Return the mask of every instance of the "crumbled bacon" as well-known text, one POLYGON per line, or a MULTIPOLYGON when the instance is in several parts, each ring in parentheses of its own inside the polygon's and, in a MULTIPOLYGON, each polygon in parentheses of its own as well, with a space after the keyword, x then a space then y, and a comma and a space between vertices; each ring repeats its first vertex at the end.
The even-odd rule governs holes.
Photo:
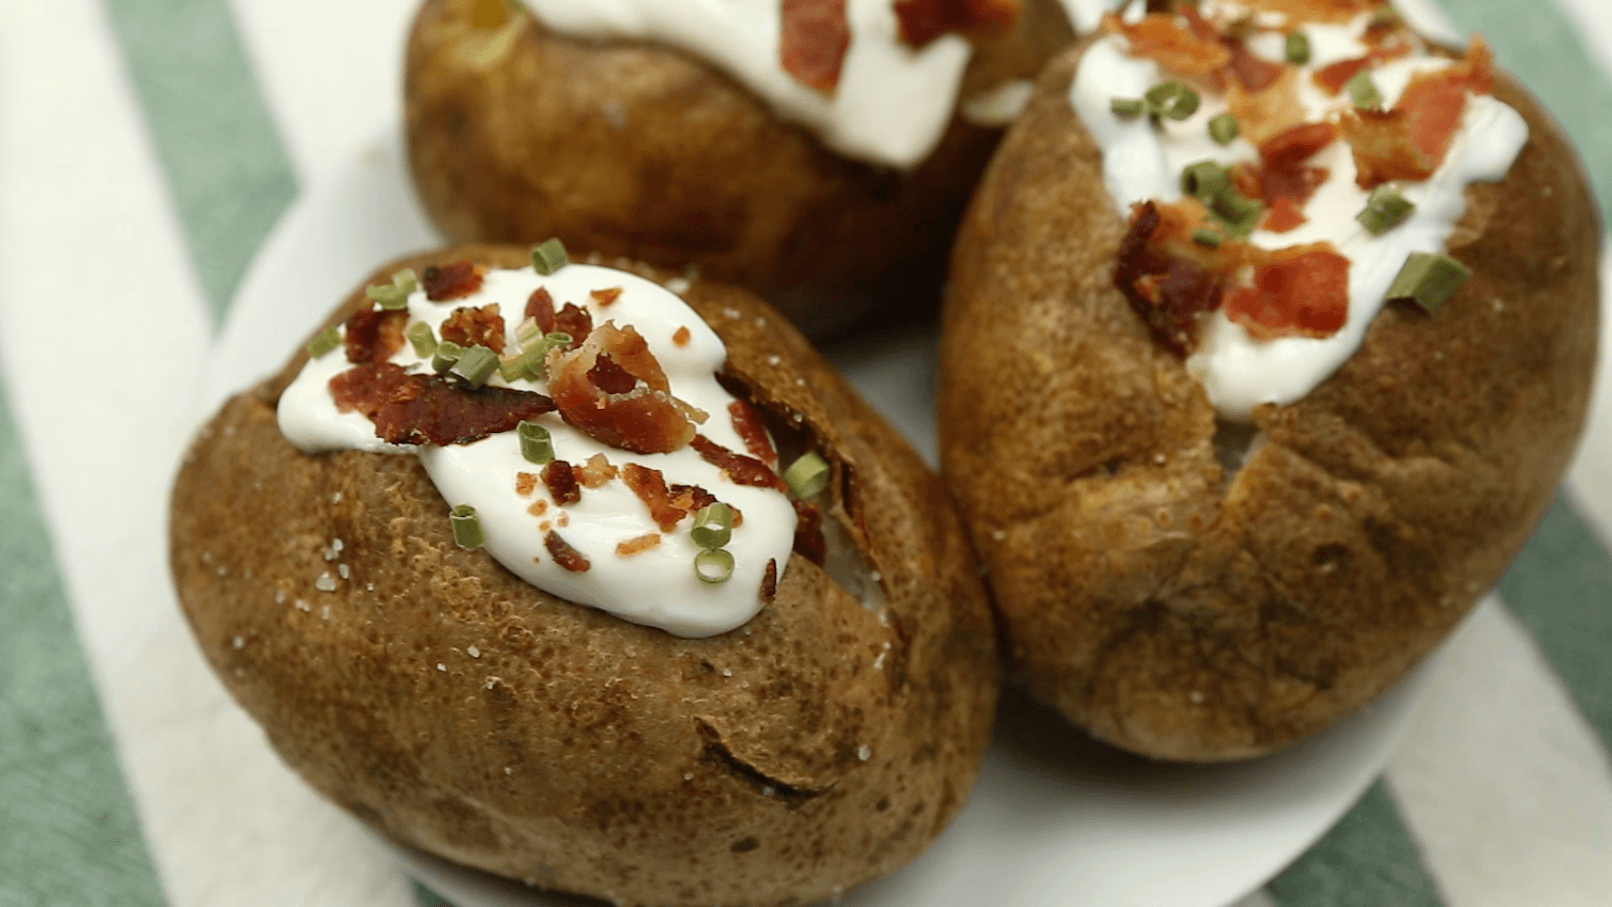
POLYGON ((1273 260, 1256 268, 1253 287, 1236 287, 1225 295, 1224 308, 1227 318, 1244 327, 1254 337, 1264 339, 1286 336, 1324 337, 1334 333, 1345 324, 1348 308, 1348 260, 1324 243, 1273 253, 1273 260))
POLYGON ((567 302, 553 318, 553 330, 571 336, 572 340, 567 349, 575 349, 584 342, 593 329, 592 319, 588 312, 572 303, 567 302))
POLYGON ((630 557, 658 547, 661 542, 661 534, 652 532, 618 543, 615 550, 619 557, 630 557))
POLYGON ((745 445, 749 454, 761 460, 770 466, 776 464, 778 458, 766 429, 756 411, 745 401, 736 399, 728 407, 730 417, 736 432, 745 445))
POLYGON ((544 538, 545 547, 558 565, 569 572, 587 572, 591 567, 591 563, 574 548, 555 532, 549 530, 544 538))
MULTIPOLYGON (((671 484, 669 488, 674 505, 689 513, 718 502, 717 498, 708 491, 697 485, 677 484, 671 484)), ((730 507, 736 516, 734 526, 740 525, 742 521, 738 516, 738 510, 730 507)))
POLYGON ((622 469, 622 478, 625 483, 649 509, 651 517, 662 532, 672 532, 677 523, 690 511, 674 505, 662 473, 658 470, 628 462, 622 469))
POLYGON ((554 459, 544 466, 541 475, 544 483, 556 505, 566 506, 578 503, 581 499, 580 489, 571 464, 563 460, 554 459))
POLYGON ((475 345, 484 346, 499 354, 503 352, 505 345, 505 325, 500 313, 500 304, 494 303, 479 308, 463 307, 456 309, 441 325, 440 332, 443 339, 467 347, 475 345))
POLYGON ((895 0, 894 11, 899 21, 902 38, 909 46, 921 49, 948 32, 964 34, 988 33, 1005 29, 1011 25, 1020 8, 1020 0, 895 0))
POLYGON ((675 345, 680 348, 687 346, 691 339, 691 333, 687 326, 681 326, 673 333, 672 340, 675 345))
POLYGON ((1127 23, 1114 13, 1106 13, 1103 20, 1103 30, 1109 34, 1124 36, 1131 55, 1151 59, 1172 72, 1193 77, 1207 77, 1224 67, 1231 61, 1231 53, 1218 39, 1202 37, 1189 28, 1181 27, 1171 15, 1160 13, 1149 14, 1136 23, 1127 23))
POLYGON ((1404 110, 1396 109, 1387 111, 1358 109, 1346 113, 1340 122, 1345 139, 1350 143, 1357 172, 1356 185, 1368 190, 1391 180, 1423 181, 1436 170, 1439 162, 1422 151, 1413 140, 1412 123, 1404 110))
POLYGON ((764 603, 771 604, 775 598, 778 580, 776 559, 769 559, 760 587, 760 598, 764 603))
POLYGON ((619 286, 610 288, 591 290, 590 295, 594 302, 602 308, 610 306, 620 297, 623 292, 623 288, 619 286))
POLYGON ((1384 0, 1243 0, 1243 5, 1253 10, 1280 13, 1295 21, 1346 23, 1361 13, 1386 5, 1384 0))
POLYGON ((1275 83, 1286 72, 1286 66, 1265 60, 1249 50, 1243 41, 1233 38, 1220 39, 1231 55, 1226 70, 1247 91, 1263 91, 1275 83))
MULTIPOLYGON (((1191 214, 1181 214, 1196 201, 1189 199, 1175 206, 1162 206, 1150 200, 1134 207, 1130 227, 1120 243, 1114 281, 1158 342, 1180 355, 1185 355, 1195 338, 1198 315, 1218 307, 1225 280, 1184 253, 1188 250, 1172 234, 1194 230, 1191 214)), ((1202 224, 1202 205, 1197 205, 1196 224, 1202 224)))
POLYGON ((374 422, 377 437, 389 443, 428 444, 467 444, 500 432, 512 430, 522 421, 555 410, 554 401, 541 394, 492 386, 473 388, 439 375, 408 374, 395 363, 384 362, 357 366, 332 378, 329 384, 339 411, 360 411, 374 422))
POLYGON ((1340 124, 1352 148, 1357 170, 1357 184, 1366 190, 1391 180, 1424 180, 1440 167, 1461 121, 1468 93, 1485 94, 1493 91, 1493 53, 1480 36, 1474 39, 1462 63, 1413 77, 1392 111, 1355 110, 1347 113, 1340 124))
MULTIPOLYGON (((1338 126, 1325 122, 1299 125, 1270 138, 1258 146, 1262 165, 1257 169, 1258 191, 1250 196, 1266 201, 1269 210, 1261 226, 1275 233, 1293 229, 1305 222, 1302 207, 1329 176, 1329 170, 1308 166, 1304 162, 1337 139, 1339 132, 1338 126)), ((1247 165, 1239 165, 1242 171, 1247 172, 1247 165)))
POLYGON ((1298 69, 1284 68, 1280 76, 1262 91, 1248 91, 1235 81, 1228 85, 1226 91, 1228 110, 1237 120, 1243 137, 1253 144, 1258 145, 1269 139, 1305 122, 1308 113, 1298 93, 1298 69))
POLYGON ((555 311, 552 296, 544 287, 538 287, 528 298, 523 314, 523 318, 533 318, 542 332, 548 333, 554 330, 555 311))
POLYGON ((1315 84, 1330 95, 1337 95, 1358 74, 1372 65, 1406 56, 1415 49, 1410 40, 1401 40, 1391 43, 1383 42, 1362 57, 1339 61, 1314 71, 1311 77, 1315 84))
POLYGON ((623 394, 632 390, 637 385, 637 379, 612 359, 608 353, 600 353, 593 366, 586 375, 593 385, 608 394, 623 394))
POLYGON ((850 29, 845 10, 846 0, 782 0, 780 9, 781 29, 779 56, 783 70, 805 85, 823 92, 832 92, 838 84, 845 55, 850 44, 850 29))
POLYGON ((796 514, 797 522, 792 550, 821 567, 826 557, 826 542, 822 528, 822 513, 816 506, 803 501, 793 500, 792 504, 796 514))
POLYGON ((444 265, 426 267, 420 278, 429 300, 439 302, 465 297, 478 291, 482 285, 484 270, 469 261, 463 259, 444 265))
POLYGON ((516 481, 516 488, 517 494, 523 497, 530 496, 535 489, 538 478, 534 473, 524 472, 517 472, 516 481))
POLYGON ((548 361, 549 389, 563 419, 596 440, 608 445, 640 453, 663 453, 682 448, 695 434, 689 411, 698 412, 671 397, 667 377, 641 336, 632 327, 618 328, 609 322, 589 333, 586 341, 573 351, 551 350, 548 361), (597 386, 589 376, 603 353, 643 384, 624 393, 612 394, 597 386))
POLYGON ((385 361, 402 348, 405 339, 404 331, 408 318, 407 310, 382 310, 364 309, 353 314, 346 322, 344 343, 346 356, 349 362, 356 364, 385 361))
POLYGON ((781 477, 761 460, 734 452, 697 433, 689 443, 703 459, 721 469, 728 479, 736 484, 755 487, 771 488, 787 493, 788 487, 781 477))
POLYGON ((618 473, 617 468, 608 461, 603 454, 595 453, 583 465, 573 467, 573 471, 583 486, 591 489, 601 487, 607 482, 616 477, 618 473))
POLYGON ((1264 219, 1260 225, 1262 229, 1272 232, 1288 232, 1306 223, 1307 219, 1302 210, 1301 203, 1293 197, 1278 197, 1270 203, 1264 219))

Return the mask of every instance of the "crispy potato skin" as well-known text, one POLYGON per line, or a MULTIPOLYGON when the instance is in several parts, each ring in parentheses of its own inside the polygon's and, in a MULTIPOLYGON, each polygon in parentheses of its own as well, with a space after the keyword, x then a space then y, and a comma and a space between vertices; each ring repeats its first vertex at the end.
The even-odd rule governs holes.
MULTIPOLYGON (((414 25, 405 57, 405 119, 408 155, 417 193, 434 224, 451 241, 533 242, 558 234, 575 245, 673 267, 693 264, 706 275, 755 289, 811 335, 820 336, 873 307, 933 312, 952 234, 967 197, 1001 134, 954 120, 936 152, 913 172, 903 173, 851 161, 825 150, 807 131, 776 119, 765 103, 718 71, 675 50, 642 43, 598 43, 552 34, 525 10, 509 51, 488 62, 481 58, 493 32, 470 24, 476 0, 425 0, 414 25)), ((1015 32, 981 46, 964 79, 963 98, 1010 79, 1033 79, 1045 62, 1073 38, 1060 7, 1051 0, 1030 0, 1015 32)))
MULTIPOLYGON (((882 619, 796 554, 772 603, 743 628, 709 639, 682 639, 554 598, 512 576, 483 552, 461 550, 452 541, 444 503, 416 459, 351 452, 305 457, 284 441, 275 424, 275 402, 305 358, 299 353, 276 378, 230 401, 201 434, 183 464, 172 498, 171 565, 180 599, 201 647, 236 700, 261 723, 279 754, 313 786, 388 837, 502 875, 627 904, 762 905, 811 902, 892 871, 922 851, 965 801, 985 750, 997 691, 998 653, 986 595, 965 535, 938 482, 899 436, 777 314, 746 293, 698 280, 684 296, 721 334, 729 348, 728 376, 760 409, 799 423, 835 467, 834 508, 883 580, 890 604, 882 619), (351 575, 333 592, 318 592, 313 581, 336 566, 320 553, 338 537, 351 575)), ((523 248, 468 247, 387 264, 371 279, 460 257, 512 267, 526 261, 523 248)), ((359 290, 330 321, 367 302, 359 290)))
POLYGON ((1260 408, 1253 419, 1263 442, 1234 476, 1216 462, 1216 414, 1181 360, 1154 344, 1111 281, 1117 244, 1125 226, 1102 187, 1100 154, 1066 98, 1083 45, 1048 66, 1030 108, 1007 136, 961 226, 943 324, 939 425, 943 467, 990 572, 1011 663, 1035 694, 1102 739, 1146 755, 1179 760, 1226 760, 1269 753, 1315 733, 1366 704, 1426 655, 1500 576, 1550 502, 1582 426, 1596 354, 1600 228, 1581 165, 1560 130, 1513 79, 1500 77, 1494 94, 1524 114, 1532 136, 1504 182, 1473 185, 1450 251, 1475 272, 1451 303, 1432 316, 1390 305, 1375 320, 1360 351, 1318 389, 1292 406, 1260 408))

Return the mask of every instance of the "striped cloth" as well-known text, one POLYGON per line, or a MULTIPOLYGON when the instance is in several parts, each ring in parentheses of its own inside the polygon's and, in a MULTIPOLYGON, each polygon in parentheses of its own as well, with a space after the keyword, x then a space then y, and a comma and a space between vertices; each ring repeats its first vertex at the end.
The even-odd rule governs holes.
MULTIPOLYGON (((399 873, 341 814, 317 801, 278 767, 260 768, 261 736, 238 711, 225 708, 175 609, 165 567, 165 495, 179 453, 202 415, 208 354, 231 297, 272 226, 301 191, 358 160, 399 121, 398 71, 411 0, 0 0, 0 562, 0 905, 405 905, 438 901, 399 873), (228 803, 299 814, 301 834, 271 841, 242 839, 228 803), (193 773, 194 752, 241 772, 193 773)), ((1246 907, 1604 905, 1612 902, 1612 477, 1612 380, 1604 380, 1588 439, 1561 498, 1489 602, 1463 628, 1389 771, 1327 836, 1246 902, 1246 907)), ((1612 196, 1612 5, 1602 0, 1444 0, 1460 32, 1479 31, 1567 125, 1585 157, 1604 208, 1612 196)), ((373 263, 352 261, 352 280, 373 263)))

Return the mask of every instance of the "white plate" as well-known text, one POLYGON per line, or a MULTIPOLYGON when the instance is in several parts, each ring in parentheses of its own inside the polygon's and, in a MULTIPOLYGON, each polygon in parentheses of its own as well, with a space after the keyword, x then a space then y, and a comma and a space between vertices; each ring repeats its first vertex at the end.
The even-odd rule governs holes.
MULTIPOLYGON (((1426 665, 1369 709, 1290 752, 1242 764, 1206 767, 1154 763, 1098 745, 1048 712, 1011 695, 1006 699, 978 785, 966 807, 931 850, 901 873, 848 894, 841 903, 862 907, 1156 907, 1223 907, 1260 886, 1312 843, 1345 812, 1385 766, 1432 670, 1426 665)), ((223 330, 206 386, 212 405, 274 370, 332 305, 371 270, 391 257, 436 243, 409 190, 397 138, 390 135, 367 148, 334 179, 303 194, 265 244, 243 284, 223 330)), ((864 341, 829 351, 853 381, 933 463, 934 337, 922 334, 864 341)), ((578 903, 394 847, 404 868, 460 907, 527 907, 578 903)))

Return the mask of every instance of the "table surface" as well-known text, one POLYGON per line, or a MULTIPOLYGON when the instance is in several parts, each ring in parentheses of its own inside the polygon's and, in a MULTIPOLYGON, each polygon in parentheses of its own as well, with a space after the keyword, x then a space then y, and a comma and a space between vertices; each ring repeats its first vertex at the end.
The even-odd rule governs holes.
MULTIPOLYGON (((400 54, 413 0, 0 0, 0 564, 0 906, 84 904, 258 905, 329 904, 390 907, 430 901, 343 816, 306 792, 277 764, 255 758, 262 740, 248 719, 223 701, 194 647, 183 638, 166 572, 164 519, 168 476, 201 417, 210 345, 255 252, 298 194, 374 150, 374 140, 400 119, 400 54), (254 840, 220 803, 296 815, 298 835, 254 840), (199 772, 194 752, 239 771, 199 772)), ((1606 905, 1612 885, 1612 485, 1612 393, 1600 393, 1582 450, 1560 499, 1495 594, 1463 627, 1388 772, 1327 836, 1244 905, 1606 905)), ((1442 7, 1460 33, 1481 32, 1565 124, 1582 152, 1604 209, 1612 191, 1612 5, 1600 0, 1445 0, 1442 7)), ((1603 349, 1612 348, 1612 319, 1603 320, 1603 349)))

